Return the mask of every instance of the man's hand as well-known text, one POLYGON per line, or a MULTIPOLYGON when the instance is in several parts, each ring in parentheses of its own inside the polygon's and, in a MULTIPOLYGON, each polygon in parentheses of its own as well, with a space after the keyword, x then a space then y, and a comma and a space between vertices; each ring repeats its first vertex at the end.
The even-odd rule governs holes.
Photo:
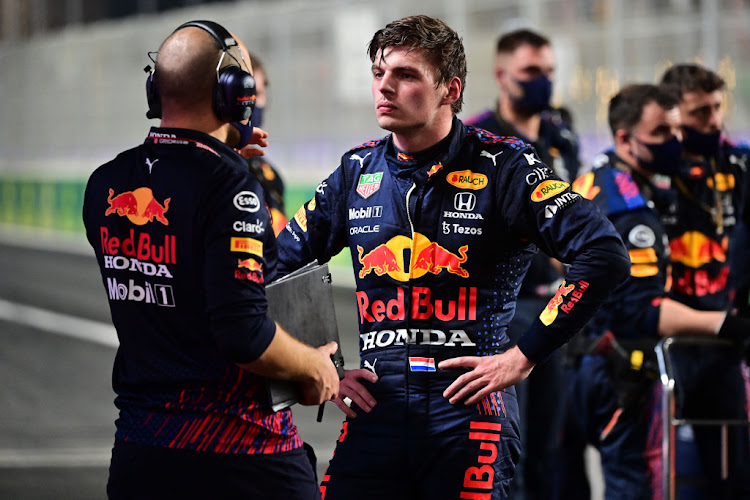
POLYGON ((333 400, 334 402, 348 417, 355 418, 358 414, 350 408, 351 403, 356 403, 356 405, 368 414, 377 403, 376 401, 360 381, 362 379, 375 383, 378 379, 377 375, 371 371, 366 369, 356 369, 354 370, 345 370, 345 374, 344 378, 340 383, 340 387, 339 396, 333 400), (348 399, 348 404, 344 401, 344 397, 348 399))
POLYGON ((458 368, 472 368, 469 372, 462 374, 444 391, 443 395, 452 405, 464 399, 464 405, 472 405, 478 403, 491 393, 514 385, 528 377, 534 365, 520 350, 517 346, 516 346, 501 354, 490 356, 470 356, 447 359, 439 363, 439 369, 458 368))
POLYGON ((253 157, 261 156, 265 155, 265 150, 259 148, 264 148, 268 146, 268 133, 262 129, 254 126, 252 138, 249 143, 241 149, 237 151, 246 159, 253 157))
POLYGON ((329 400, 333 400, 338 396, 339 390, 339 379, 337 371, 331 357, 337 350, 337 342, 328 342, 330 343, 313 350, 317 354, 311 357, 312 366, 310 368, 312 376, 301 383, 301 390, 302 394, 300 402, 303 405, 318 405, 329 400))

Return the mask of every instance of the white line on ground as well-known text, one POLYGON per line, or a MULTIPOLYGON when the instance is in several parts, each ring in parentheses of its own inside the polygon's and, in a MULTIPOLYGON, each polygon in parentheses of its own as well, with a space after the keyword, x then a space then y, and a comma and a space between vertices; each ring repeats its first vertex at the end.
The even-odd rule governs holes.
POLYGON ((10 468, 51 467, 106 467, 109 463, 111 455, 111 444, 109 447, 103 446, 99 448, 59 448, 15 449, 0 448, 0 468, 6 469, 10 468))
POLYGON ((51 311, 31 306, 15 303, 0 299, 0 318, 49 332, 65 335, 100 344, 115 347, 119 345, 115 328, 110 324, 100 322, 51 311))
POLYGON ((53 250, 70 254, 79 255, 88 255, 93 256, 94 252, 86 239, 85 235, 73 232, 65 231, 57 231, 48 229, 0 224, 0 242, 9 245, 42 250, 53 250))

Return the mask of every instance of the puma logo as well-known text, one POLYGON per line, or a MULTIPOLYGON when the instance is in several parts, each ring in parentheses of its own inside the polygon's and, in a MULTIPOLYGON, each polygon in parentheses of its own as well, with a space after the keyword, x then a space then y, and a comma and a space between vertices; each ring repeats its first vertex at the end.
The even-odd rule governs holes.
POLYGON ((352 154, 350 157, 350 159, 358 160, 360 164, 360 168, 363 168, 363 163, 364 161, 367 157, 373 153, 369 152, 363 157, 360 157, 360 156, 356 154, 352 154))
POLYGON ((152 161, 148 158, 145 159, 147 160, 145 160, 147 164, 149 169, 149 173, 151 173, 152 169, 154 164, 160 160, 158 159, 156 159, 152 161))
POLYGON ((377 363, 377 358, 373 361, 372 365, 368 360, 364 360, 363 362, 363 366, 367 369, 368 369, 373 373, 377 375, 375 368, 375 364, 377 363))
POLYGON ((485 150, 481 150, 480 157, 487 157, 491 159, 493 163, 493 166, 496 166, 496 157, 503 153, 502 152, 502 151, 499 152, 494 155, 485 150))

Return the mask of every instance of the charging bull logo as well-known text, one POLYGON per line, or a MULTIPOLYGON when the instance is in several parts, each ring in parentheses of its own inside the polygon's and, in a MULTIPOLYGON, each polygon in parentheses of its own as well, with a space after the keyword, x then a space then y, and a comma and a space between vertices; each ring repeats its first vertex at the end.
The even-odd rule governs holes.
POLYGON ((262 264, 251 258, 242 260, 238 258, 238 268, 244 268, 251 272, 262 272, 262 264))
POLYGON ((559 306, 563 303, 563 298, 571 293, 575 288, 575 284, 567 285, 564 280, 557 290, 555 294, 550 300, 540 315, 539 318, 544 325, 548 326, 554 322, 558 315, 559 306))
POLYGON ((572 187, 573 191, 582 195, 587 199, 592 200, 598 195, 601 189, 600 187, 594 185, 594 173, 591 172, 575 180, 572 187))
POLYGON ((164 216, 168 209, 171 198, 166 198, 162 205, 154 198, 152 189, 143 187, 132 191, 127 191, 115 196, 114 190, 110 188, 107 200, 109 207, 105 212, 105 216, 113 214, 126 217, 133 223, 137 225, 144 225, 155 220, 165 225, 169 224, 168 219, 164 216))
POLYGON ((715 261, 722 262, 726 262, 728 249, 728 238, 724 237, 721 242, 716 241, 697 231, 688 231, 680 236, 671 240, 669 244, 672 261, 681 263, 686 266, 692 268, 698 268, 715 261))
POLYGON ((466 279, 470 273, 461 266, 468 260, 468 245, 464 245, 459 248, 457 254, 448 250, 419 233, 415 233, 414 240, 401 235, 392 238, 387 242, 379 245, 366 254, 363 248, 358 245, 358 260, 362 266, 358 273, 359 277, 363 278, 372 272, 379 276, 387 274, 395 280, 405 282, 411 279, 422 277, 429 272, 433 274, 440 274, 443 270, 466 279), (407 267, 404 255, 407 249, 411 252, 411 261, 407 267))

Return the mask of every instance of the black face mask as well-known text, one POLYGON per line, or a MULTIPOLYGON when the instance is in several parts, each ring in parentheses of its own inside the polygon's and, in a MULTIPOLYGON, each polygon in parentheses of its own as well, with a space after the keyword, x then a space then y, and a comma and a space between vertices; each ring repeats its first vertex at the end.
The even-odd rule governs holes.
POLYGON ((230 145, 236 149, 240 149, 249 144, 252 138, 253 134, 253 125, 249 119, 247 124, 244 124, 240 121, 230 122, 240 133, 239 142, 235 145, 230 145))
POLYGON ((682 144, 677 137, 673 137, 664 143, 656 144, 652 144, 646 143, 636 138, 635 140, 647 148, 650 152, 652 157, 652 161, 646 161, 636 156, 639 165, 648 171, 671 176, 677 174, 682 164, 682 144))
POLYGON ((265 108, 256 105, 250 118, 252 126, 260 128, 262 125, 263 109, 265 108))
POLYGON ((552 93, 553 83, 546 75, 542 75, 530 81, 516 81, 521 86, 523 93, 521 97, 512 99, 516 108, 525 112, 534 114, 543 111, 549 107, 549 103, 552 93))
POLYGON ((691 127, 683 125, 682 127, 684 134, 683 141, 685 150, 691 153, 697 154, 706 157, 711 157, 715 156, 719 149, 721 132, 717 131, 709 134, 702 133, 691 127))

